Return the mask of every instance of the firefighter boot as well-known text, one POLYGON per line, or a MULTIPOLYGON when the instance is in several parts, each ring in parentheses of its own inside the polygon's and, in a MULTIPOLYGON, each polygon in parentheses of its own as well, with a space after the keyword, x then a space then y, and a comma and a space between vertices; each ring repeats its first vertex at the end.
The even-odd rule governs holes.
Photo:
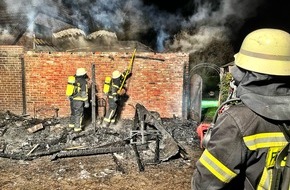
POLYGON ((75 121, 74 116, 70 116, 70 120, 68 126, 69 129, 73 129, 75 125, 74 123, 75 121))
POLYGON ((74 127, 74 132, 78 133, 82 131, 82 128, 80 127, 74 127))
POLYGON ((67 126, 71 129, 74 128, 74 124, 71 124, 71 123, 67 126))
POLYGON ((76 122, 74 128, 74 132, 78 132, 77 133, 82 131, 82 125, 81 127, 82 119, 83 119, 82 115, 78 115, 77 117, 76 115, 76 122))
POLYGON ((105 117, 101 126, 104 128, 109 127, 110 123, 110 122, 106 120, 106 119, 105 117))

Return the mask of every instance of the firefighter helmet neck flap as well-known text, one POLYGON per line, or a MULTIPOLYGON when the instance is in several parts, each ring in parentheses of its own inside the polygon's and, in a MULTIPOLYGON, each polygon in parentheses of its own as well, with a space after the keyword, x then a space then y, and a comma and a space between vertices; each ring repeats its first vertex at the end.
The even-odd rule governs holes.
POLYGON ((237 86, 237 96, 241 99, 243 103, 256 113, 265 117, 277 120, 290 120, 290 61, 290 35, 286 32, 275 29, 260 29, 249 34, 244 40, 239 53, 235 54, 235 62, 236 66, 231 70, 237 86))

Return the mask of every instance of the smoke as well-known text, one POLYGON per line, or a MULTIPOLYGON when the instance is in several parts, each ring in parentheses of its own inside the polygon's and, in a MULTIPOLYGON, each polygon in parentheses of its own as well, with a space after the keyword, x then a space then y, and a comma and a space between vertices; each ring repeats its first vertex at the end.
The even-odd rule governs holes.
MULTIPOLYGON (((40 10, 43 14, 55 15, 55 18, 68 17, 71 19, 73 27, 83 30, 86 35, 88 35, 99 30, 106 30, 116 34, 119 40, 136 40, 144 43, 159 52, 165 51, 182 51, 190 53, 206 48, 209 43, 213 40, 227 40, 233 37, 240 29, 243 25, 246 19, 255 16, 257 9, 263 0, 219 0, 215 1, 209 0, 189 0, 185 3, 179 5, 173 12, 166 9, 166 0, 163 7, 158 6, 153 0, 149 3, 144 0, 80 0, 76 1, 66 0, 28 0, 24 2, 17 0, 4 0, 7 13, 19 13, 26 14, 27 26, 31 26, 28 30, 34 31, 32 24, 35 20, 37 14, 40 10), (183 11, 186 7, 187 11, 183 11)), ((0 32, 10 30, 7 28, 1 28, 0 32)))
POLYGON ((227 40, 227 36, 230 31, 228 31, 226 27, 222 27, 204 26, 200 26, 195 34, 191 34, 187 31, 185 30, 178 34, 171 44, 169 45, 172 50, 180 51, 184 52, 193 53, 197 51, 203 50, 208 47, 208 45, 212 43, 210 42, 216 41, 227 40))
POLYGON ((261 4, 261 0, 254 1, 248 0, 241 1, 239 0, 223 0, 216 4, 208 2, 201 3, 200 1, 196 1, 196 11, 189 18, 187 22, 185 22, 184 26, 178 34, 179 35, 175 35, 173 42, 169 44, 169 48, 173 50, 179 50, 190 53, 193 53, 197 51, 202 50, 214 41, 230 41, 243 25, 245 20, 254 16, 256 12, 257 7, 261 4))
MULTIPOLYGON (((60 4, 56 4, 57 0, 27 0, 23 1, 13 0, 4 0, 4 7, 9 19, 13 19, 11 21, 9 20, 5 27, 5 28, 9 33, 13 33, 18 32, 14 30, 19 26, 20 30, 22 30, 26 28, 26 35, 32 35, 35 29, 34 27, 36 22, 37 22, 37 19, 42 20, 38 18, 41 17, 48 17, 47 15, 43 14, 41 15, 42 11, 43 12, 49 13, 49 15, 60 15, 61 8, 56 5, 60 4)), ((46 26, 51 26, 49 27, 53 28, 53 24, 55 25, 55 23, 42 23, 46 26)), ((58 0, 59 3, 62 0, 58 0)), ((2 26, 2 30, 3 28, 5 26, 2 26)))
POLYGON ((162 28, 158 33, 157 38, 156 44, 157 50, 158 52, 162 52, 164 49, 164 42, 169 38, 169 34, 168 34, 165 32, 164 31, 162 28))
POLYGON ((11 35, 8 29, 4 28, 0 28, 0 32, 1 36, 0 34, 0 40, 3 41, 13 41, 14 38, 13 35, 11 35))

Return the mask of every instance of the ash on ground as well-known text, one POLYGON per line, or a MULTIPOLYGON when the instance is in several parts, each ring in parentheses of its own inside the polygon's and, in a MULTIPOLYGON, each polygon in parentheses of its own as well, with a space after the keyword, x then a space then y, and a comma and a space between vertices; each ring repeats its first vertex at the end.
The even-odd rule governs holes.
MULTIPOLYGON (((39 158, 43 156, 51 156, 51 160, 68 157, 85 156, 101 154, 120 153, 125 158, 140 156, 140 161, 151 160, 156 160, 156 151, 157 141, 153 140, 149 140, 142 144, 135 143, 138 151, 136 155, 136 150, 132 149, 132 129, 134 124, 133 120, 119 120, 116 124, 106 128, 101 127, 100 120, 93 126, 90 120, 86 122, 83 132, 77 133, 68 128, 68 118, 50 118, 40 119, 27 116, 21 116, 8 112, 0 113, 0 157, 19 160, 31 160, 39 158)), ((182 148, 183 153, 188 152, 199 146, 199 141, 196 132, 197 122, 190 120, 184 120, 177 118, 162 118, 160 121, 163 127, 182 148)), ((172 155, 174 159, 180 157, 179 152, 178 155, 172 155)), ((183 154, 183 159, 186 159, 183 154)), ((162 142, 160 146, 162 149, 162 142)))

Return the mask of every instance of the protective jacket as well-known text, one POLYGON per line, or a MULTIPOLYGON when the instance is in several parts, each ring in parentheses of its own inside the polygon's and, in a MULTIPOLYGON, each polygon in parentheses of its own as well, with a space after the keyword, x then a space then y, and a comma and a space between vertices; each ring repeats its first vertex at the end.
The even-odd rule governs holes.
POLYGON ((270 173, 267 173, 267 168, 274 167, 273 162, 277 152, 283 148, 287 142, 278 126, 279 122, 267 119, 258 115, 242 103, 232 106, 221 114, 218 119, 216 125, 213 129, 211 138, 208 143, 208 147, 203 153, 196 165, 197 168, 194 174, 192 189, 201 190, 229 189, 242 190, 262 189, 267 190, 269 189, 270 181, 270 173), (215 147, 217 146, 222 148, 217 149, 215 147))
POLYGON ((118 106, 118 102, 120 97, 120 94, 118 94, 119 91, 122 83, 124 79, 124 73, 123 73, 117 78, 113 78, 111 84, 109 92, 107 96, 108 96, 108 100, 109 108, 107 112, 106 113, 105 117, 103 121, 104 121, 104 125, 108 126, 111 122, 114 123, 115 121, 116 114, 118 106))
POLYGON ((271 186, 271 177, 277 154, 287 143, 283 133, 278 126, 285 124, 290 125, 290 92, 289 77, 283 77, 260 74, 235 67, 231 70, 237 86, 237 97, 241 99, 240 104, 232 105, 228 109, 221 113, 217 119, 206 148, 196 164, 196 168, 192 180, 192 190, 214 190, 218 189, 251 190, 257 189, 260 190, 269 190, 271 186))
POLYGON ((122 74, 119 78, 113 79, 112 78, 112 82, 108 96, 108 98, 113 100, 115 102, 118 100, 119 96, 118 92, 122 83, 122 82, 124 78, 124 74, 122 74))
POLYGON ((87 77, 83 76, 76 76, 76 92, 73 96, 73 100, 87 101, 88 99, 88 92, 87 81, 87 77))
POLYGON ((81 126, 84 115, 84 105, 85 107, 87 103, 88 105, 88 90, 87 81, 88 77, 87 75, 83 75, 81 76, 77 76, 75 77, 76 81, 75 83, 76 87, 75 94, 72 95, 71 106, 71 117, 70 122, 71 126, 73 126, 75 131, 79 131, 81 130, 81 126))

